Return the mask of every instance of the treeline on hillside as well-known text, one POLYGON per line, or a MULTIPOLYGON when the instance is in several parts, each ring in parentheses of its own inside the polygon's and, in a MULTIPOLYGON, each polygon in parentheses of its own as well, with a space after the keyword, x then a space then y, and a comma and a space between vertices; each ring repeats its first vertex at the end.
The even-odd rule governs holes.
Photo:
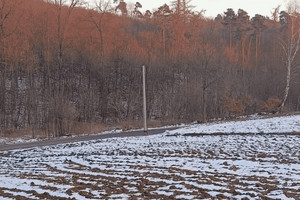
MULTIPOLYGON (((214 19, 205 18, 201 12, 192 11, 186 1, 177 0, 171 5, 162 5, 153 12, 147 11, 143 14, 138 10, 143 6, 137 2, 130 11, 125 1, 114 1, 114 5, 106 1, 100 1, 94 9, 88 8, 79 0, 64 1, 60 0, 45 1, 39 0, 0 0, 0 132, 30 128, 35 132, 42 129, 49 136, 57 136, 73 132, 76 127, 86 124, 99 124, 118 123, 126 121, 139 121, 142 117, 141 65, 147 65, 147 88, 148 118, 152 120, 183 122, 198 120, 203 121, 214 118, 220 118, 260 112, 273 112, 280 105, 286 85, 286 55, 281 45, 291 37, 291 30, 300 25, 292 19, 297 19, 298 15, 276 9, 271 19, 257 14, 252 19, 242 8, 236 13, 229 8, 214 19)), ((300 101, 299 86, 296 81, 292 81, 285 108, 292 111, 299 110, 300 101)), ((300 79, 298 75, 293 72, 292 80, 300 79)), ((298 57, 298 53, 295 58, 295 64, 298 57)))

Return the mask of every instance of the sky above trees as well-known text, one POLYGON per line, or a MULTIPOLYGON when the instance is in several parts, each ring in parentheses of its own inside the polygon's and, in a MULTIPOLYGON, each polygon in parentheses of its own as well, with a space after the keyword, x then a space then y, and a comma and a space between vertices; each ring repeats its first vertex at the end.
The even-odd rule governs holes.
MULTIPOLYGON (((270 16, 270 14, 277 6, 281 5, 281 8, 285 8, 285 3, 286 5, 287 0, 230 0, 192 0, 190 4, 196 6, 195 10, 199 11, 203 9, 206 10, 205 15, 209 17, 214 17, 223 12, 228 8, 232 8, 236 11, 241 8, 248 12, 251 17, 256 14, 260 14, 266 16, 270 16)), ((166 3, 169 5, 171 4, 172 0, 150 0, 152 1, 146 0, 126 0, 126 3, 130 4, 130 3, 134 4, 137 1, 141 3, 143 7, 141 10, 144 11, 148 10, 152 11, 152 10, 157 8, 166 3)), ((95 0, 89 0, 91 3, 95 2, 95 0)))
POLYGON ((233 0, 208 0, 210 1, 204 0, 193 0, 191 4, 197 5, 198 10, 199 9, 205 9, 206 11, 206 16, 211 16, 215 17, 218 14, 222 13, 228 8, 233 8, 236 12, 239 8, 243 9, 248 12, 248 13, 251 17, 255 15, 256 14, 260 14, 264 16, 270 16, 270 14, 277 6, 282 5, 282 9, 284 7, 286 0, 233 0))

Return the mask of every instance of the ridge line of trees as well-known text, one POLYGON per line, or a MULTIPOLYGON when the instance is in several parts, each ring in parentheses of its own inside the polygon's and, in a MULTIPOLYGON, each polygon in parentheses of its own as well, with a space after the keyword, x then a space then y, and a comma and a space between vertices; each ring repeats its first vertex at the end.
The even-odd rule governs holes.
POLYGON ((279 8, 274 10, 272 19, 258 14, 251 18, 245 10, 239 9, 237 13, 229 8, 214 19, 203 17, 203 11, 195 12, 189 1, 181 0, 174 1, 171 6, 165 4, 153 11, 140 12, 142 5, 138 2, 130 6, 123 0, 112 2, 99 0, 93 9, 86 8, 82 0, 25 0, 0 0, 0 133, 26 129, 30 129, 33 136, 39 132, 44 132, 48 137, 69 134, 96 124, 111 124, 129 121, 138 121, 142 118, 141 71, 140 67, 144 64, 148 66, 147 79, 148 116, 150 120, 166 123, 188 122, 197 120, 204 122, 211 119, 231 117, 259 112, 298 111, 300 104, 299 84, 295 80, 299 79, 298 66, 299 31, 300 25, 296 4, 289 10, 280 12, 279 8))

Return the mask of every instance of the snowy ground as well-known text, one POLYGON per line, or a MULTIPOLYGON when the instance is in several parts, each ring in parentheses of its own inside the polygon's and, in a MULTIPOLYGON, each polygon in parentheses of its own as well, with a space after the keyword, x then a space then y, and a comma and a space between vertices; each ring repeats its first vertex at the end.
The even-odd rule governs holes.
MULTIPOLYGON (((33 137, 28 135, 23 137, 18 138, 0 137, 0 145, 12 144, 27 143, 35 142, 43 140, 48 140, 48 138, 43 137, 41 138, 39 137, 35 138, 31 138, 33 137)), ((116 129, 115 130, 111 130, 98 133, 94 134, 95 135, 102 135, 116 133, 120 133, 124 130, 116 129)), ((71 134, 68 136, 63 136, 63 138, 74 137, 79 137, 84 136, 89 134, 76 134, 76 135, 71 134)))
POLYGON ((144 137, 116 138, 58 145, 46 147, 0 152, 0 199, 158 199, 262 199, 266 198, 275 199, 300 199, 300 135, 295 133, 299 132, 300 116, 253 120, 237 122, 219 123, 204 125, 194 125, 165 133, 167 134, 144 137), (281 135, 271 134, 237 134, 185 136, 186 133, 235 133, 290 133, 281 135))
POLYGON ((238 121, 220 122, 211 123, 205 124, 197 124, 185 127, 177 130, 171 131, 171 133, 178 133, 182 134, 189 133, 187 134, 194 133, 201 133, 205 134, 218 133, 300 133, 300 115, 296 115, 279 117, 259 119, 257 115, 252 116, 253 120, 238 121))

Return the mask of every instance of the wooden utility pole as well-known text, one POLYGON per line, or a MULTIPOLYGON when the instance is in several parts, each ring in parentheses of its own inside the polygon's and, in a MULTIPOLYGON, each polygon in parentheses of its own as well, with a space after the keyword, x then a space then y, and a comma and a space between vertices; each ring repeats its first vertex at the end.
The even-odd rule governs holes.
POLYGON ((144 127, 144 131, 145 135, 148 135, 147 122, 147 117, 146 102, 146 69, 145 65, 142 66, 143 80, 143 113, 144 127))

